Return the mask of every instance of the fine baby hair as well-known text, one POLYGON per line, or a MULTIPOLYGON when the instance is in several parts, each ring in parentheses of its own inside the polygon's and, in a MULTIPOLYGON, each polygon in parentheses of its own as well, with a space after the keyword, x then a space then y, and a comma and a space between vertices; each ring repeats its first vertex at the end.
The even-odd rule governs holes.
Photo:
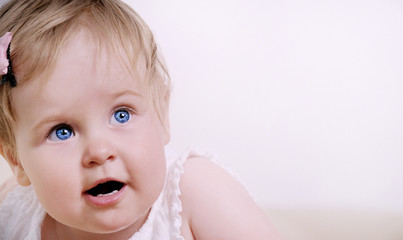
POLYGON ((170 139, 168 114, 171 83, 169 75, 150 29, 134 10, 120 0, 10 0, 0 8, 0 150, 15 175, 0 190, 0 239, 52 240, 57 239, 171 240, 214 239, 278 239, 263 213, 242 185, 220 165, 212 154, 192 147, 179 155, 166 147, 170 139))
MULTIPOLYGON (((71 1, 67 0, 27 1, 14 0, 8 2, 1 8, 0 13, 1 20, 0 29, 1 36, 8 32, 13 33, 11 46, 12 50, 11 58, 14 72, 18 74, 18 83, 20 84, 36 76, 49 73, 56 61, 60 47, 68 41, 70 36, 81 27, 90 32, 100 46, 105 47, 110 53, 120 57, 124 56, 128 57, 130 66, 124 66, 130 69, 136 69, 136 64, 141 57, 145 62, 146 84, 148 88, 150 99, 156 108, 161 118, 163 118, 164 110, 168 106, 171 87, 170 79, 163 61, 158 51, 156 43, 150 30, 143 20, 127 4, 117 1, 71 1)), ((11 123, 14 117, 10 99, 10 84, 2 84, 1 91, 0 127, 1 131, 0 140, 2 144, 14 148, 14 142, 11 130, 11 123)), ((126 60, 123 64, 127 64, 126 60)))

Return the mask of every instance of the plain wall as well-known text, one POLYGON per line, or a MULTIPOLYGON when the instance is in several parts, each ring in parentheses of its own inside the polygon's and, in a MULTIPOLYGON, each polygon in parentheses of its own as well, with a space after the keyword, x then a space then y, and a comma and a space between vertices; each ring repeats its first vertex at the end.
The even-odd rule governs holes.
MULTIPOLYGON (((403 98, 403 3, 397 0, 359 1, 319 1, 207 0, 201 1, 159 0, 139 1, 128 1, 146 21, 154 32, 167 62, 174 84, 171 108, 171 147, 182 152, 187 146, 195 145, 212 151, 239 176, 261 205, 267 208, 335 208, 365 209, 403 213, 403 147, 402 107, 403 98)), ((3 161, 0 166, 0 181, 11 174, 3 161)))
POLYGON ((403 212, 403 126, 402 104, 403 99, 403 2, 396 0, 365 1, 361 0, 321 1, 206 0, 202 1, 160 0, 140 1, 127 1, 145 20, 154 32, 167 62, 174 84, 171 112, 172 148, 181 151, 191 144, 214 151, 225 164, 234 170, 262 205, 268 208, 334 208, 367 209, 376 211, 403 212))

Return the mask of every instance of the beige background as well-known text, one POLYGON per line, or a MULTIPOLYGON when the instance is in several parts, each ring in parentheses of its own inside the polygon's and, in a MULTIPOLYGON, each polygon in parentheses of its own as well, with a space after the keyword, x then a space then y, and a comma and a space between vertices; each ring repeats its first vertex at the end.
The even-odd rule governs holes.
POLYGON ((403 213, 403 123, 403 13, 403 2, 395 0, 386 1, 380 0, 303 1, 223 0, 188 1, 176 0, 153 0, 149 1, 127 1, 133 6, 152 28, 165 56, 175 84, 171 109, 172 147, 180 151, 193 144, 213 151, 238 174, 262 205, 277 208, 341 208, 403 213))
MULTIPOLYGON (((403 67, 403 3, 397 0, 286 1, 262 0, 216 0, 194 1, 172 0, 128 1, 147 22, 154 32, 166 59, 175 85, 171 108, 172 148, 182 152, 188 145, 196 145, 216 153, 223 162, 237 173, 281 232, 288 239, 360 239, 403 240, 403 147, 403 67)), ((0 181, 10 173, 2 162, 0 166, 0 181)))
POLYGON ((164 53, 175 85, 171 107, 172 147, 180 151, 193 144, 212 150, 239 175, 264 208, 268 209, 268 215, 287 239, 365 239, 394 240, 403 239, 403 123, 403 13, 403 2, 396 0, 342 0, 338 1, 294 0, 287 1, 261 0, 206 0, 202 1, 164 0, 136 1, 128 1, 151 26, 164 53))

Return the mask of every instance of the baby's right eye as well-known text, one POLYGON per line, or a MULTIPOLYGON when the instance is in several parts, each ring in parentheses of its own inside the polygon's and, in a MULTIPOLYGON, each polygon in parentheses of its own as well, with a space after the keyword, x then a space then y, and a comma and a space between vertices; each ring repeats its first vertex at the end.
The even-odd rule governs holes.
POLYGON ((74 133, 70 126, 65 125, 61 125, 54 128, 50 133, 48 137, 49 140, 52 141, 56 142, 59 141, 64 141, 74 136, 74 133))

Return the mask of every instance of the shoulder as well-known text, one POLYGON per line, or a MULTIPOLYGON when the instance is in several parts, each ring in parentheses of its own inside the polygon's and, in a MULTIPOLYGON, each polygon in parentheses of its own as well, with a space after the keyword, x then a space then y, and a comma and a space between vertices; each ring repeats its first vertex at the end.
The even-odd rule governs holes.
POLYGON ((2 203, 5 198, 6 198, 8 193, 14 189, 15 189, 18 184, 17 183, 14 177, 10 177, 10 178, 6 180, 3 184, 0 185, 0 204, 2 203))
POLYGON ((36 197, 32 186, 25 187, 19 186, 15 183, 15 180, 11 180, 5 184, 8 186, 2 190, 10 188, 10 190, 5 190, 7 197, 0 203, 0 239, 40 239, 40 227, 45 216, 45 212, 36 197))
POLYGON ((181 178, 180 185, 182 195, 180 196, 183 208, 182 215, 185 224, 189 222, 189 228, 195 239, 266 239, 277 239, 264 213, 257 205, 243 186, 233 176, 213 162, 202 157, 191 157, 186 162, 184 166, 184 172, 181 178))

